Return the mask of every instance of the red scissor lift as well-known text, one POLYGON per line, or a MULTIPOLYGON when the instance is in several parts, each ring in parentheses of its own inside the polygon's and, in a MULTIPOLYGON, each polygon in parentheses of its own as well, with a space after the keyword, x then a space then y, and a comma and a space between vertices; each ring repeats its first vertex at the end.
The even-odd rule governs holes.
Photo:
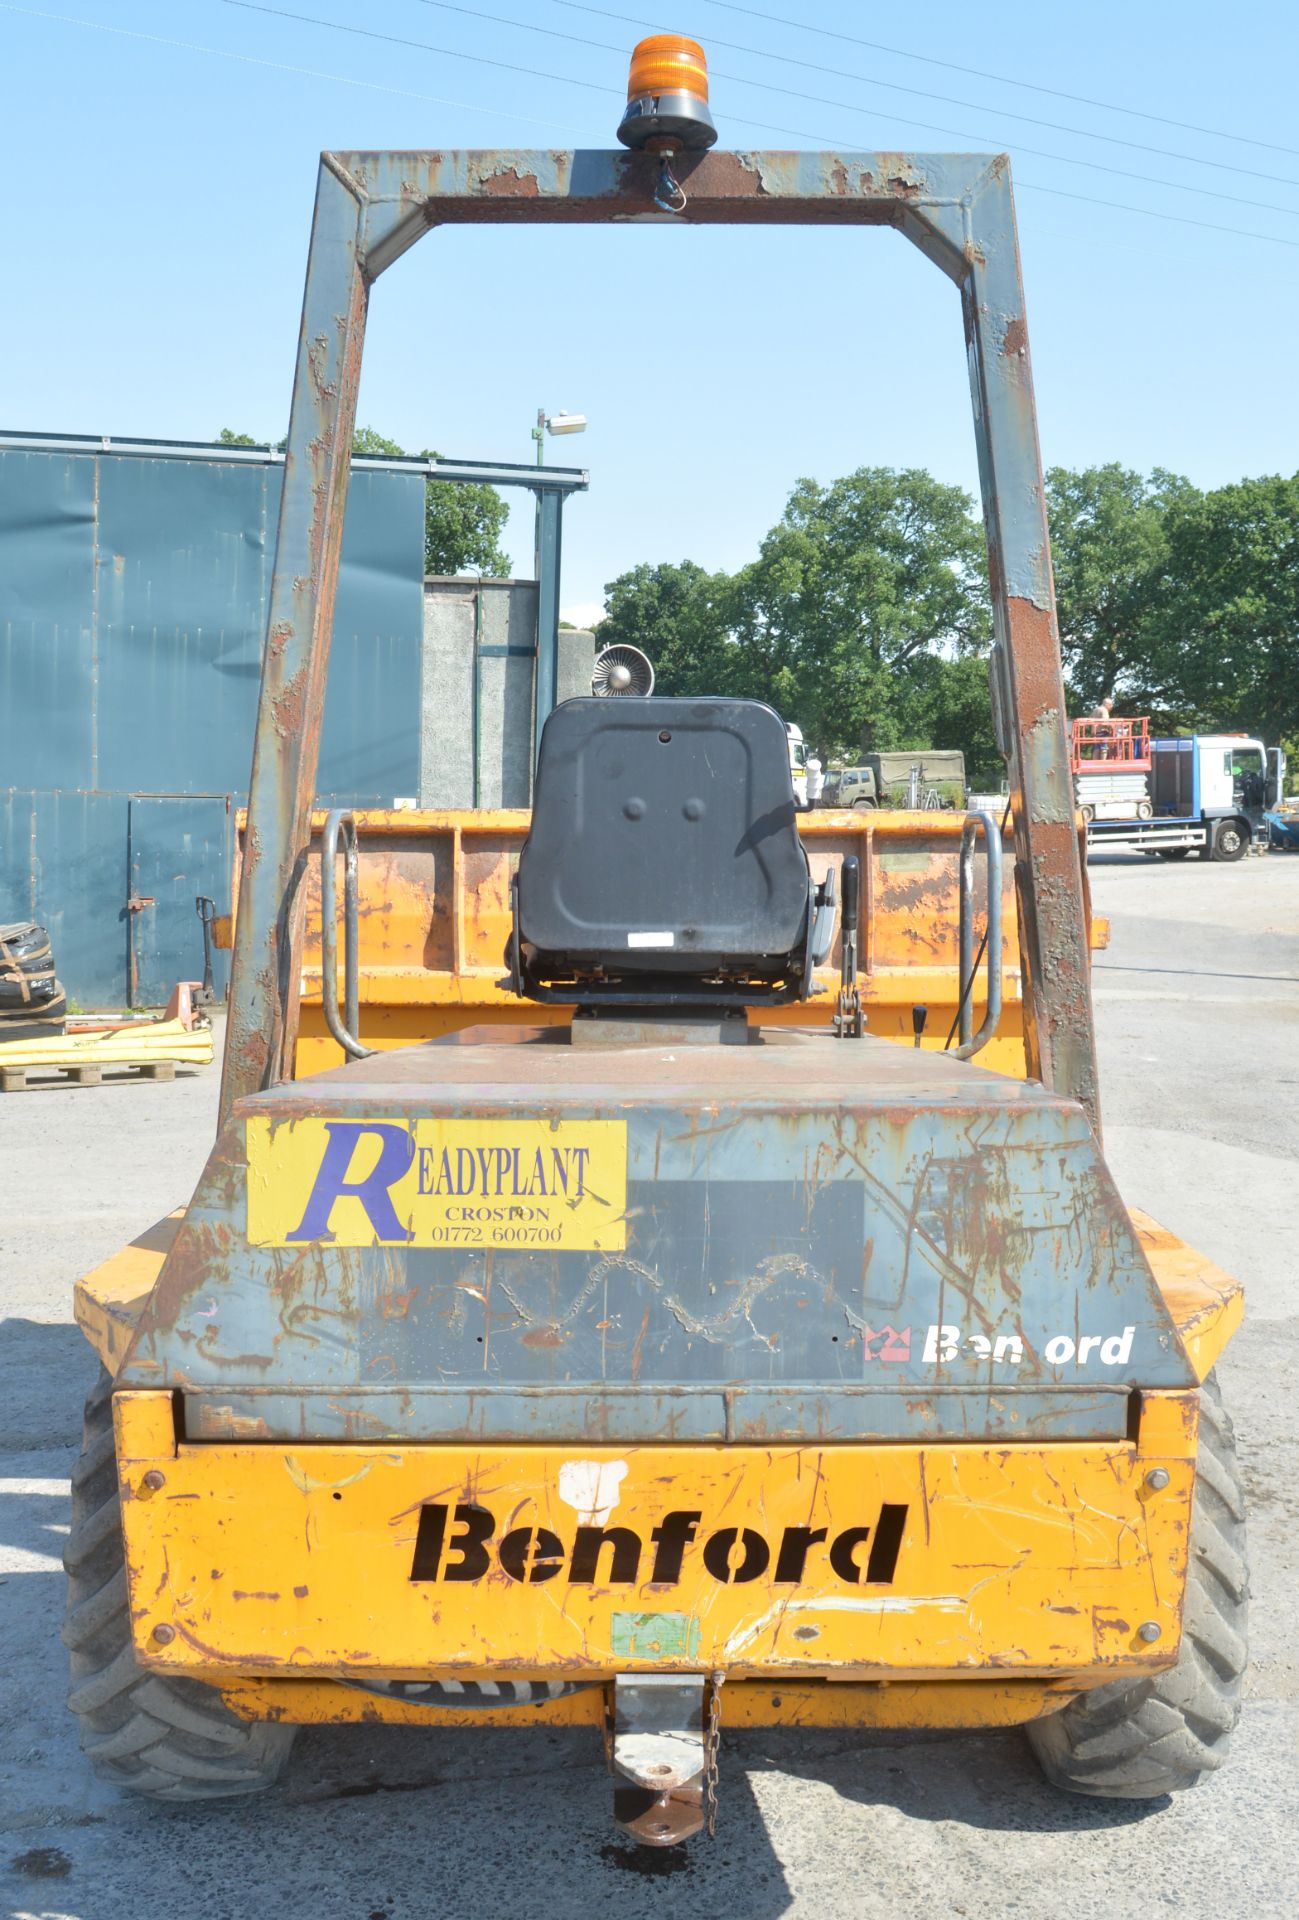
POLYGON ((1088 822, 1105 818, 1151 819, 1153 811, 1150 786, 1151 756, 1148 716, 1120 717, 1075 719, 1071 724, 1071 760, 1076 802, 1088 822))
POLYGON ((1120 770, 1126 773, 1149 773, 1151 766, 1148 716, 1075 719, 1072 723, 1071 747, 1072 769, 1075 775, 1095 773, 1108 774, 1120 770))

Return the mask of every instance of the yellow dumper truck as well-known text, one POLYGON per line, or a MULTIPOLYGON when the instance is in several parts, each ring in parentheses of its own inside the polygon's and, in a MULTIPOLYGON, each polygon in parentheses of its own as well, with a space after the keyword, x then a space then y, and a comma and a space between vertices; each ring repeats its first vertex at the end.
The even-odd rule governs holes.
POLYGON ((711 152, 699 60, 641 68, 626 152, 330 152, 319 172, 240 881, 219 1135, 193 1198, 79 1285, 78 1315, 104 1366, 89 1400, 68 1554, 72 1705, 103 1777, 169 1801, 249 1792, 272 1781, 300 1724, 586 1725, 606 1743, 618 1823, 643 1844, 671 1845, 712 1824, 723 1787, 721 1728, 1024 1726, 1049 1777, 1074 1792, 1143 1796, 1190 1785, 1222 1760, 1242 1684, 1245 1589, 1241 1488, 1212 1366, 1241 1316, 1240 1288, 1119 1198, 1101 1152, 1086 915, 1007 161, 999 156, 711 152), (822 814, 799 829, 783 723, 752 701, 591 697, 556 707, 545 633, 536 669, 539 746, 531 815, 311 815, 364 321, 377 277, 443 224, 647 221, 896 228, 956 283, 965 318, 996 614, 992 697, 1012 795, 1006 816, 822 814))

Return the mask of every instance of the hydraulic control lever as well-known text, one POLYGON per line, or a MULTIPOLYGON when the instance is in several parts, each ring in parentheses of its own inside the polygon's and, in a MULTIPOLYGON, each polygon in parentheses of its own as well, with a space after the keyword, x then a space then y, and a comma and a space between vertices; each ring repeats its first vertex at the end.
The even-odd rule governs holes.
POLYGON ((860 866, 857 858, 849 855, 842 862, 841 950, 841 978, 833 1026, 836 1036, 842 1038, 860 1038, 864 1036, 865 1023, 858 985, 858 948, 860 905, 860 866))
POLYGON ((215 999, 212 953, 212 924, 215 917, 215 902, 209 897, 200 895, 195 898, 196 912, 201 922, 203 943, 203 969, 201 987, 193 999, 200 1005, 211 1006, 215 999))

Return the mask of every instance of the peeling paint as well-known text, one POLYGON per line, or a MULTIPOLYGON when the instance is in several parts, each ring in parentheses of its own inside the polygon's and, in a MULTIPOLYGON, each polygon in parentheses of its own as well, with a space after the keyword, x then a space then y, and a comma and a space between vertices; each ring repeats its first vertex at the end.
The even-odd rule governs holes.
POLYGON ((575 1460, 562 1462, 558 1476, 558 1494, 561 1501, 575 1509, 582 1524, 603 1526, 618 1503, 619 1489, 629 1470, 626 1460, 575 1460))

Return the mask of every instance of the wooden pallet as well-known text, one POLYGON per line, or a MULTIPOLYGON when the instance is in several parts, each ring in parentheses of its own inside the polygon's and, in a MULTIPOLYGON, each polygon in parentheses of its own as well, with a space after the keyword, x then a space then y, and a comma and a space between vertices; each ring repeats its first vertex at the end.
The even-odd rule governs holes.
POLYGON ((169 1082, 175 1079, 176 1062, 168 1059, 135 1063, 125 1062, 79 1065, 67 1067, 45 1064, 21 1067, 0 1065, 0 1092, 9 1093, 27 1090, 31 1076, 49 1077, 57 1074, 68 1082, 81 1086, 100 1086, 105 1072, 131 1074, 156 1081, 169 1082))
POLYGON ((209 1024, 186 1027, 180 1019, 139 1023, 128 1028, 112 1027, 103 1031, 73 1032, 49 1038, 0 1044, 0 1091, 24 1091, 32 1075, 61 1075, 75 1085, 101 1085, 105 1070, 133 1073, 157 1080, 174 1080, 176 1065, 207 1066, 214 1058, 213 1032, 209 1024))

